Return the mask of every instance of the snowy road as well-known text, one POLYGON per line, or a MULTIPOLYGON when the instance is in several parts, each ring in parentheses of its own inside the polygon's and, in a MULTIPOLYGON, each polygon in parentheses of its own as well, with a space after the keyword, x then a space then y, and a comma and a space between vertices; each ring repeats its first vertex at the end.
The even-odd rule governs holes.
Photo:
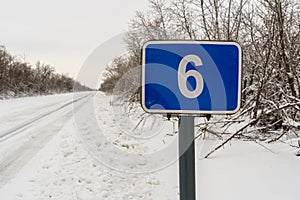
MULTIPOLYGON (((127 112, 129 106, 114 101, 112 97, 106 96, 99 92, 68 94, 38 97, 14 99, 0 102, 0 200, 46 200, 50 199, 61 200, 117 200, 121 199, 170 200, 179 199, 178 182, 178 157, 176 149, 177 139, 176 121, 167 121, 160 116, 146 118, 143 112, 138 108, 131 108, 131 113, 127 112)), ((285 143, 264 144, 264 147, 255 143, 246 141, 234 141, 208 159, 203 159, 204 153, 221 141, 197 138, 196 143, 196 153, 197 199, 206 200, 263 200, 267 199, 274 200, 286 199, 291 200, 298 200, 300 171, 300 159, 294 155, 295 149, 285 143)))
MULTIPOLYGON (((40 97, 17 99, 0 102, 1 115, 0 160, 0 197, 5 199, 85 199, 136 199, 137 196, 141 199, 173 199, 178 197, 177 184, 169 189, 176 192, 162 193, 166 187, 160 187, 165 183, 159 182, 155 175, 147 174, 129 174, 113 170, 107 167, 92 157, 92 153, 88 153, 89 148, 83 145, 78 132, 78 128, 81 122, 85 132, 89 133, 91 128, 89 108, 92 102, 92 112, 94 112, 94 100, 99 102, 95 104, 97 117, 102 117, 102 125, 106 124, 108 129, 117 127, 113 124, 113 114, 108 110, 112 100, 99 93, 83 93, 74 95, 70 94, 40 97), (77 112, 88 116, 83 116, 79 115, 79 122, 76 118, 77 112)), ((167 180, 177 180, 176 176, 174 177, 171 170, 171 174, 167 173, 163 177, 170 176, 167 180)), ((129 146, 135 146, 136 145, 127 140, 129 146)), ((117 145, 122 147, 124 140, 117 145)))
POLYGON ((85 101, 85 99, 90 98, 93 94, 82 93, 77 95, 73 100, 73 94, 66 94, 53 96, 33 98, 26 98, 22 101, 18 99, 2 102, 1 107, 1 114, 0 119, 1 123, 0 130, 0 142, 1 146, 0 150, 1 156, 0 161, 0 187, 8 181, 42 148, 50 141, 53 136, 55 136, 68 120, 72 117, 73 103, 81 103, 85 101))
POLYGON ((76 99, 72 99, 71 93, 67 95, 55 96, 59 97, 49 101, 48 98, 50 99, 52 98, 46 96, 47 100, 39 99, 38 105, 34 102, 28 101, 29 102, 24 101, 17 105, 13 102, 5 103, 0 106, 2 106, 1 110, 2 110, 0 118, 1 122, 0 129, 1 130, 0 135, 0 139, 3 140, 21 131, 40 120, 42 120, 50 115, 56 113, 54 112, 59 112, 66 109, 71 112, 72 104, 87 97, 92 94, 80 94, 78 98, 76 95, 76 99))

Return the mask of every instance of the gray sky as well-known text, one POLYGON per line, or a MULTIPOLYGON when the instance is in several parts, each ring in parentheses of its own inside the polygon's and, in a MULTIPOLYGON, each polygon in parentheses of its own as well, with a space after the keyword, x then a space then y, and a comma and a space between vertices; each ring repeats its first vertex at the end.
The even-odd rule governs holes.
POLYGON ((71 76, 76 77, 78 71, 85 60, 94 49, 102 43, 114 36, 127 30, 129 21, 134 15, 136 10, 146 10, 148 4, 148 0, 72 0, 0 0, 0 45, 6 46, 7 50, 14 55, 25 57, 27 62, 34 64, 37 60, 55 67, 57 72, 62 73, 67 73, 71 76))

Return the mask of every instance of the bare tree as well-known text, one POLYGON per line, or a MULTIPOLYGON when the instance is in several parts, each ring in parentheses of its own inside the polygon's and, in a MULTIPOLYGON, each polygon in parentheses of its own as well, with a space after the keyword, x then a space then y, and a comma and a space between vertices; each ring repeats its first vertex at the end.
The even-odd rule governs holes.
MULTIPOLYGON (((256 1, 244 0, 211 0, 207 1, 201 0, 194 1, 188 0, 161 1, 151 0, 148 13, 138 12, 131 22, 129 32, 124 36, 130 53, 127 60, 120 65, 117 70, 110 67, 108 69, 114 79, 108 79, 112 88, 120 77, 114 76, 112 72, 117 71, 121 68, 128 71, 128 62, 132 59, 141 60, 141 47, 146 41, 156 39, 224 40, 229 41, 233 40, 238 42, 243 50, 243 73, 242 108, 236 115, 222 117, 223 123, 219 136, 230 134, 229 140, 236 137, 252 138, 261 140, 281 138, 283 132, 298 135, 294 130, 300 129, 296 124, 300 121, 299 107, 300 97, 300 41, 300 3, 296 0, 260 0, 256 1), (231 133, 226 131, 233 125, 240 127, 239 131, 231 133), (243 125, 238 124, 245 118, 250 122, 243 125)), ((216 126, 212 121, 209 126, 210 132, 216 126)), ((222 124, 219 120, 218 125, 222 124)))
POLYGON ((0 47, 0 95, 9 96, 24 96, 38 94, 46 94, 64 92, 69 92, 73 90, 74 79, 70 78, 65 75, 59 75, 55 73, 55 69, 49 65, 39 63, 38 61, 34 67, 24 61, 22 61, 17 57, 11 55, 6 51, 5 47, 0 47))

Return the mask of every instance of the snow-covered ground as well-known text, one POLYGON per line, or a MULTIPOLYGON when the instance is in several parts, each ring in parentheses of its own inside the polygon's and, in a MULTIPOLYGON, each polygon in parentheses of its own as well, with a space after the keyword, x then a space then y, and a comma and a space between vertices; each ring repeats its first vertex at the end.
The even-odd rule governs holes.
MULTIPOLYGON (((178 179, 177 126, 177 121, 166 121, 162 116, 147 116, 138 108, 129 109, 126 104, 120 104, 111 97, 98 93, 87 93, 58 95, 46 97, 25 98, 0 101, 0 133, 7 136, 0 136, 0 200, 39 200, 52 199, 63 200, 74 199, 87 200, 110 199, 114 200, 123 199, 168 199, 172 200, 179 199, 178 179), (81 99, 72 105, 68 103, 73 99, 81 99)), ((294 155, 295 150, 287 144, 281 143, 259 145, 253 142, 243 141, 233 141, 207 159, 203 158, 204 154, 221 141, 196 139, 196 153, 197 199, 210 200, 254 200, 266 199, 275 200, 298 200, 300 171, 300 158, 294 155)))

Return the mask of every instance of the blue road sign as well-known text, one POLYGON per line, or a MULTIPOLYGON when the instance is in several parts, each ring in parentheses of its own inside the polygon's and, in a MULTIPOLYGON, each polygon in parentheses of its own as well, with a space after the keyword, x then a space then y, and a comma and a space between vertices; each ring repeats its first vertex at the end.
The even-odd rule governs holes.
POLYGON ((167 113, 190 114, 230 114, 235 112, 240 108, 241 88, 241 48, 236 42, 193 41, 149 41, 143 47, 142 82, 142 96, 141 103, 144 110, 150 113, 167 113))

